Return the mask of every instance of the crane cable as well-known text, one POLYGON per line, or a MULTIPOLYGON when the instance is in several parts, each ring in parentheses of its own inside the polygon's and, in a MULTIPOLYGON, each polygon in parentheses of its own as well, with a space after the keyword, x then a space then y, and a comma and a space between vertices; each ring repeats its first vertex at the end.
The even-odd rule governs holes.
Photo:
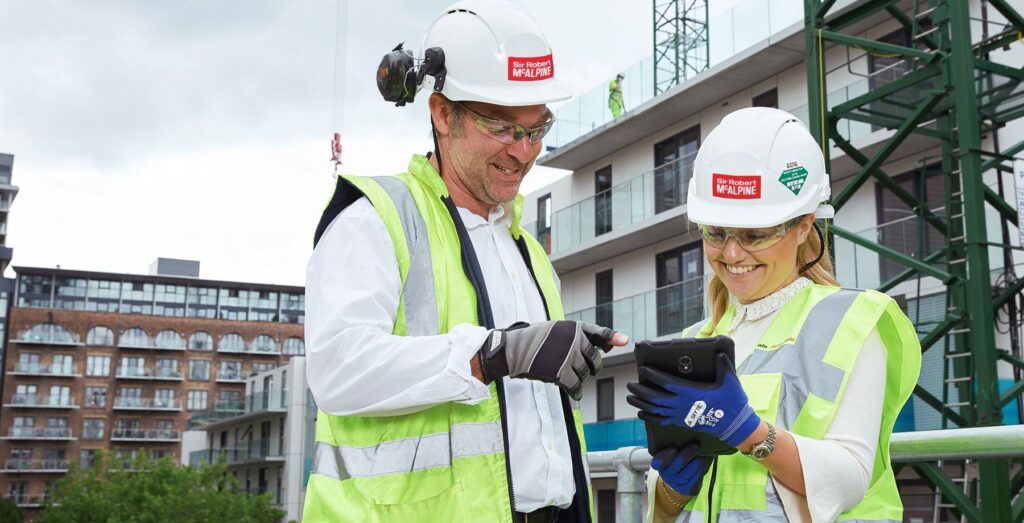
POLYGON ((333 132, 331 148, 334 176, 337 177, 341 159, 342 150, 341 139, 341 130, 344 125, 345 85, 345 77, 347 54, 347 34, 348 0, 336 0, 336 15, 334 61, 333 90, 331 112, 331 128, 333 132))

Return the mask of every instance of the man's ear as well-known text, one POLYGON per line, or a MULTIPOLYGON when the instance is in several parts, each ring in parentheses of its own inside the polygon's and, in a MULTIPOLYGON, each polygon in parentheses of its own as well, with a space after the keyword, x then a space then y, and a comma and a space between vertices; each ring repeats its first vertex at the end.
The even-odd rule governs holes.
POLYGON ((440 94, 436 93, 432 93, 428 101, 428 105, 433 123, 437 132, 441 136, 447 136, 451 130, 450 126, 451 108, 450 103, 440 94))

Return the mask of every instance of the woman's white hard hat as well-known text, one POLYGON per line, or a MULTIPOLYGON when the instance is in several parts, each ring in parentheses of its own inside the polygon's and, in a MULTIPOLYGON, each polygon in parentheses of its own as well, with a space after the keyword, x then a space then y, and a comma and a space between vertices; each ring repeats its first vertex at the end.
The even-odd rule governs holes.
MULTIPOLYGON (((533 19, 519 8, 509 3, 477 0, 465 0, 454 4, 443 11, 432 23, 425 34, 422 49, 440 47, 444 52, 447 73, 441 93, 453 101, 475 101, 507 106, 521 106, 545 104, 569 99, 570 94, 559 82, 555 73, 555 57, 550 45, 533 19)), ((435 79, 428 75, 423 82, 423 89, 433 90, 435 79)))
POLYGON ((737 110, 727 115, 709 134, 698 150, 688 188, 687 211, 690 222, 706 225, 746 228, 770 227, 813 212, 817 218, 833 218, 834 208, 826 203, 831 194, 830 177, 825 171, 824 161, 820 147, 802 122, 790 113, 774 108, 753 107, 737 110))

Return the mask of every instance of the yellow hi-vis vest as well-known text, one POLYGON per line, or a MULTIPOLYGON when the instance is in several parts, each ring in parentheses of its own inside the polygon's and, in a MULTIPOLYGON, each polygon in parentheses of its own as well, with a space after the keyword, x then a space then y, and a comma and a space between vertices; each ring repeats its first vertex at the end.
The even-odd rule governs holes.
MULTIPOLYGON (((792 298, 780 311, 750 356, 740 363, 737 372, 752 407, 763 420, 796 434, 823 440, 843 396, 852 370, 868 335, 877 328, 887 353, 886 382, 882 417, 872 475, 865 497, 856 506, 838 516, 838 521, 875 522, 902 522, 902 506, 889 457, 889 440, 898 414, 914 389, 920 371, 921 349, 914 327, 892 298, 876 291, 843 289, 819 285, 810 285, 792 298)), ((699 494, 690 500, 678 521, 700 523, 707 521, 726 523, 756 521, 788 522, 766 467, 745 456, 735 454, 719 457, 713 487, 711 473, 706 475, 699 494)), ((735 307, 730 307, 715 327, 707 320, 684 330, 684 336, 707 337, 725 333, 735 317, 735 307)))
MULTIPOLYGON (((415 413, 382 417, 334 416, 318 410, 314 462, 307 488, 303 522, 371 522, 512 521, 514 490, 507 458, 508 444, 503 388, 500 382, 490 384, 490 398, 478 404, 444 403, 415 413)), ((402 287, 393 335, 424 336, 442 334, 463 323, 494 327, 486 291, 473 249, 444 183, 424 156, 413 156, 407 173, 391 177, 342 177, 318 227, 315 242, 343 209, 365 194, 384 221, 396 252, 402 287)), ((565 318, 550 262, 540 244, 519 226, 523 199, 516 197, 511 232, 535 280, 551 320, 565 318)), ((593 521, 581 417, 562 392, 577 492, 570 507, 559 512, 559 521, 593 521)))

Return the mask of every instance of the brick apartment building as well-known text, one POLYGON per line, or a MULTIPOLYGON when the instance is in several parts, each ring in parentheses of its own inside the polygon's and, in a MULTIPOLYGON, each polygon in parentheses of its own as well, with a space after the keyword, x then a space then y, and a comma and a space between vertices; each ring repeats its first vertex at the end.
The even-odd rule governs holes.
POLYGON ((0 411, 0 452, 3 492, 28 510, 42 505, 47 488, 64 474, 73 460, 87 465, 99 449, 130 457, 145 449, 154 458, 169 456, 180 462, 182 433, 193 423, 227 416, 244 411, 245 377, 286 364, 289 357, 303 354, 304 291, 299 287, 204 280, 198 278, 198 263, 159 259, 152 275, 117 274, 70 270, 17 267, 16 293, 10 311, 7 349, 3 359, 2 404, 0 411))

